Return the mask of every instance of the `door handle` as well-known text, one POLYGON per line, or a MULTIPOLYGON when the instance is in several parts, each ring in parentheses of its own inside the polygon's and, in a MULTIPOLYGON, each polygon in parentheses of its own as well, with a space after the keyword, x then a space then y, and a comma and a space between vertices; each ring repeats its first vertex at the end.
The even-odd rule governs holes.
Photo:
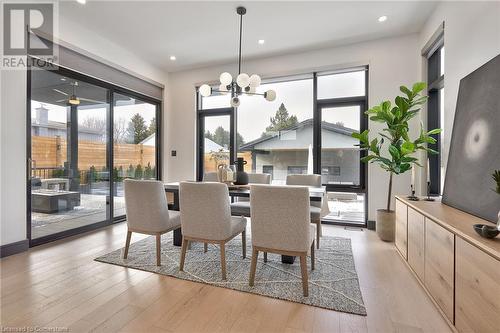
POLYGON ((30 181, 33 177, 33 172, 32 168, 33 164, 33 160, 30 158, 28 158, 28 165, 29 177, 30 181))

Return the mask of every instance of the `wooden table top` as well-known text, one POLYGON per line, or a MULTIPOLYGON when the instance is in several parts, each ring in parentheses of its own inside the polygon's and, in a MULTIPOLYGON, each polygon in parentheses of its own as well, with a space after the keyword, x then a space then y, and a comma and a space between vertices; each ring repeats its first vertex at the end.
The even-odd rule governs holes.
POLYGON ((473 224, 483 224, 495 226, 495 224, 465 212, 444 204, 437 200, 432 202, 423 200, 417 201, 411 201, 403 196, 396 196, 396 198, 428 218, 434 221, 446 229, 487 253, 499 260, 500 260, 500 235, 493 239, 489 239, 479 236, 473 228, 473 224))

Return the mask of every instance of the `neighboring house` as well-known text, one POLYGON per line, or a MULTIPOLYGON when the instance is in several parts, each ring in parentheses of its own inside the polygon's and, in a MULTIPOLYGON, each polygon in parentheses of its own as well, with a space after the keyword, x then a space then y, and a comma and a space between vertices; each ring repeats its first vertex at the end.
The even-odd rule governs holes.
POLYGON ((204 152, 207 153, 216 152, 220 152, 222 149, 222 152, 229 152, 227 148, 226 148, 207 138, 204 138, 204 152))
MULTIPOLYGON (((240 147, 240 151, 249 151, 252 155, 252 168, 254 172, 272 173, 273 181, 283 184, 288 174, 295 174, 308 173, 308 165, 312 159, 312 149, 310 149, 313 139, 313 119, 308 119, 287 130, 273 133, 247 143, 240 147)), ((354 145, 359 142, 350 136, 356 130, 332 123, 322 122, 322 169, 323 183, 359 184, 360 153, 354 145)))
POLYGON ((142 144, 144 146, 151 146, 155 147, 156 145, 156 133, 153 133, 139 143, 140 144, 142 144))
MULTIPOLYGON (((42 106, 35 109, 35 117, 32 121, 31 126, 31 135, 33 136, 54 137, 59 136, 64 139, 67 137, 67 129, 68 125, 64 122, 48 121, 48 114, 49 110, 42 106)), ((102 142, 106 134, 96 129, 86 128, 79 126, 78 131, 78 139, 84 141, 98 142, 102 142)))

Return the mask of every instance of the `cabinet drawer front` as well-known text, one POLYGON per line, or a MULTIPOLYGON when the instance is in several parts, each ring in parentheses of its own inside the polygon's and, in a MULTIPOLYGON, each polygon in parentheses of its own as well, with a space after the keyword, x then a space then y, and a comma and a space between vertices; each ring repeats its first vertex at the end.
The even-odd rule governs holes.
POLYGON ((454 234, 453 234, 431 220, 426 218, 425 249, 426 247, 425 270, 425 284, 427 289, 451 322, 453 322, 454 281, 454 234))
POLYGON ((424 229, 425 231, 424 223, 425 223, 423 215, 411 208, 408 208, 408 251, 407 255, 409 264, 412 268, 420 280, 424 281, 424 235, 424 229))
POLYGON ((462 239, 457 237, 456 252, 456 285, 455 324, 456 328, 461 332, 467 332, 471 331, 484 333, 493 332, 499 332, 500 328, 500 262, 462 239))
POLYGON ((396 225, 395 244, 397 248, 404 258, 407 259, 407 209, 408 211, 407 205, 400 201, 396 199, 396 225))

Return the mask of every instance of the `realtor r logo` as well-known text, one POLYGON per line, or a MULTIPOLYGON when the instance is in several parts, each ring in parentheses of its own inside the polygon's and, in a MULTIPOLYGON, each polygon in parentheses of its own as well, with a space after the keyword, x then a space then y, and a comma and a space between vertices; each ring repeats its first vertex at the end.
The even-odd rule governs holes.
POLYGON ((52 3, 3 3, 3 56, 20 56, 24 55, 47 56, 53 55, 53 44, 45 42, 44 40, 37 37, 41 32, 44 35, 53 36, 54 30, 54 8, 52 3), (29 38, 26 29, 28 26, 32 33, 29 38))

